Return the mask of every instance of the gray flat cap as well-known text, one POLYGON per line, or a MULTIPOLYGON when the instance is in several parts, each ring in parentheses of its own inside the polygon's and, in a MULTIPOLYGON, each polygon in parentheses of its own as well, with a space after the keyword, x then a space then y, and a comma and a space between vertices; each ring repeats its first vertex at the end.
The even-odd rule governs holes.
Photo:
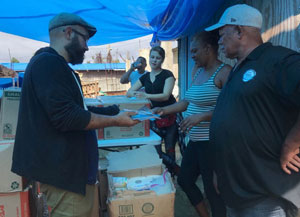
POLYGON ((60 13, 52 18, 49 23, 49 31, 61 26, 72 25, 79 25, 83 27, 88 31, 89 37, 90 39, 97 31, 96 27, 88 23, 80 17, 78 15, 70 13, 60 13))

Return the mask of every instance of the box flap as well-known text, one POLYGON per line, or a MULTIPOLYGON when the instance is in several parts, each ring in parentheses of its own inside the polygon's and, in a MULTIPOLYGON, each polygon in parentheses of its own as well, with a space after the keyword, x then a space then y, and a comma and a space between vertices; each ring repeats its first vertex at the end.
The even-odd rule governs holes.
POLYGON ((107 155, 107 160, 108 158, 109 165, 107 169, 108 173, 112 173, 117 172, 132 170, 143 168, 161 167, 162 163, 162 161, 156 151, 155 147, 151 145, 145 145, 137 149, 125 151, 123 152, 112 152, 107 155))

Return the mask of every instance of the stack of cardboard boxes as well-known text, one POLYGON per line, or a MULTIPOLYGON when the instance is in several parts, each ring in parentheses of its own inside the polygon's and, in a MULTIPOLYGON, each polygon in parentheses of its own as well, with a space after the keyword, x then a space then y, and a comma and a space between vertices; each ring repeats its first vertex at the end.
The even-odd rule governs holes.
MULTIPOLYGON (((162 162, 152 145, 152 150, 151 155, 143 156, 145 150, 142 148, 120 152, 113 152, 108 154, 109 159, 103 158, 107 153, 105 155, 101 155, 102 151, 100 150, 99 170, 100 192, 100 217, 102 212, 107 210, 110 217, 140 217, 150 215, 154 217, 170 217, 174 216, 174 209, 175 189, 171 179, 168 173, 167 178, 171 186, 171 190, 167 193, 158 196, 154 191, 133 191, 129 190, 118 194, 114 191, 113 184, 110 177, 123 177, 128 178, 153 175, 162 175, 163 173, 162 162), (139 160, 134 160, 134 163, 127 167, 129 162, 132 162, 134 156, 140 156, 139 160), (151 159, 159 159, 156 163, 151 165, 151 159)), ((106 140, 115 139, 145 137, 150 135, 150 124, 148 119, 132 127, 109 127, 98 130, 98 140, 104 139, 106 140)), ((91 106, 108 106, 114 104, 119 105, 120 109, 138 110, 145 106, 151 107, 149 101, 144 99, 128 98, 125 96, 102 96, 97 99, 87 99, 86 103, 91 106)))
POLYGON ((4 90, 1 102, 0 121, 0 172, 1 176, 0 183, 0 216, 7 217, 30 217, 29 204, 29 194, 28 190, 24 189, 23 182, 21 177, 11 172, 12 158, 14 142, 14 139, 16 131, 18 112, 20 98, 21 92, 20 88, 10 88, 4 90))
MULTIPOLYGON (((131 127, 110 127, 102 128, 98 130, 98 139, 106 139, 104 140, 112 139, 133 138, 146 137, 150 135, 150 124, 149 120, 145 120, 131 127)), ((86 99, 85 101, 88 106, 93 106, 102 107, 109 106, 114 104, 119 105, 120 111, 125 109, 130 110, 138 110, 144 107, 150 107, 150 103, 149 100, 143 99, 133 98, 129 98, 125 96, 101 96, 96 99, 86 99)))
MULTIPOLYGON (((32 183, 24 189, 25 186, 21 177, 11 172, 13 149, 18 117, 19 105, 21 93, 21 88, 8 88, 3 91, 1 102, 0 117, 0 172, 1 176, 0 183, 0 217, 28 217, 32 216, 37 217, 48 216, 49 212, 45 196, 39 191, 39 183, 32 183)), ((92 216, 97 217, 99 212, 98 205, 98 189, 96 186, 95 191, 95 204, 92 216)))
POLYGON ((161 217, 170 217, 174 216, 175 188, 169 173, 163 170, 162 161, 159 157, 154 147, 155 146, 142 146, 141 148, 122 152, 115 152, 111 153, 107 156, 109 165, 107 169, 108 179, 108 197, 107 201, 108 207, 108 212, 110 217, 118 217, 122 216, 131 217, 142 217, 146 216, 161 217), (121 180, 126 180, 120 185, 118 182, 116 187, 115 180, 121 180))
MULTIPOLYGON (((109 181, 108 177, 123 176, 128 178, 137 176, 156 175, 161 175, 163 171, 161 161, 154 165, 146 165, 140 162, 136 162, 136 168, 128 167, 129 168, 115 166, 112 170, 112 163, 109 168, 106 159, 100 159, 99 169, 100 189, 100 201, 98 202, 98 189, 95 193, 95 204, 93 216, 98 216, 98 203, 100 204, 100 210, 109 210, 110 217, 124 216, 129 217, 133 216, 137 217, 141 216, 150 215, 154 217, 173 216, 175 190, 171 179, 167 176, 172 188, 168 194, 158 195, 150 191, 145 192, 127 191, 126 194, 120 194, 117 198, 111 185, 113 184, 109 181)), ((7 217, 30 217, 29 191, 24 187, 22 178, 11 172, 12 156, 17 123, 19 103, 21 94, 20 88, 10 88, 4 90, 1 102, 0 119, 0 172, 1 176, 0 183, 0 216, 7 217)), ((148 119, 132 127, 110 127, 98 130, 98 139, 115 139, 145 137, 150 135, 150 125, 148 119)), ((100 100, 95 99, 86 100, 86 104, 91 106, 106 106, 114 104, 118 104, 121 110, 126 109, 137 110, 144 106, 149 106, 149 101, 142 99, 130 99, 124 96, 114 96, 112 97, 101 97, 100 100)), ((44 201, 36 188, 33 195, 34 199, 34 208, 36 212, 45 207, 38 207, 44 205, 44 201)), ((125 166, 128 158, 124 157, 124 162, 119 164, 125 166)), ((145 160, 147 158, 143 157, 141 159, 145 160)), ((115 160, 110 160, 110 162, 115 162, 115 160)), ((153 156, 157 155, 156 152, 153 156)))

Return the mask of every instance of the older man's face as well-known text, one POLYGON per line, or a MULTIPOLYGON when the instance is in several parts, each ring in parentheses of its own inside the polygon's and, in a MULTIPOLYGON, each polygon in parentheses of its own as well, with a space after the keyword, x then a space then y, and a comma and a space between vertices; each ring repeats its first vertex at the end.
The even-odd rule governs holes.
POLYGON ((236 27, 231 25, 227 25, 219 29, 219 33, 220 37, 219 42, 218 40, 220 50, 224 53, 226 57, 232 59, 237 57, 238 53, 238 33, 236 27))

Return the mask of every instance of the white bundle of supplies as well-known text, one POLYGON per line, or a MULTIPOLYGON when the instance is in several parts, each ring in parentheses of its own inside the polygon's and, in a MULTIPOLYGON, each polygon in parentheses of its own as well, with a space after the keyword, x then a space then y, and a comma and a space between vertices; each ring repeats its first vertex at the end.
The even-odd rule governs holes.
POLYGON ((126 178, 128 177, 112 177, 113 184, 115 192, 120 192, 128 190, 136 191, 140 191, 147 190, 154 191, 157 195, 166 194, 172 192, 172 185, 170 181, 167 176, 168 174, 166 169, 162 175, 153 175, 138 177, 126 178))

